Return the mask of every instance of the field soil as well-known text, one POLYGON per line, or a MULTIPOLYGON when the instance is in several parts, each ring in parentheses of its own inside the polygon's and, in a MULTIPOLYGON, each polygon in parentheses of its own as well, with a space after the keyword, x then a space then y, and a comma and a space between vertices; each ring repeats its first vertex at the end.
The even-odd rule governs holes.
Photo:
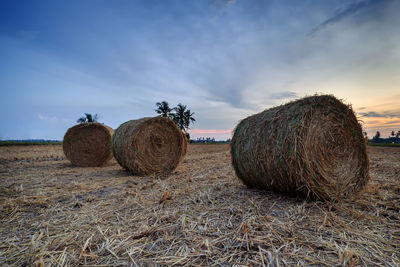
POLYGON ((311 201, 247 188, 236 177, 233 170, 228 145, 190 145, 186 157, 174 172, 168 175, 134 176, 120 167, 114 159, 106 167, 73 167, 63 154, 61 145, 43 146, 18 146, 0 147, 0 266, 52 265, 65 266, 74 265, 133 266, 175 265, 260 266, 324 265, 329 266, 400 266, 400 148, 382 147, 369 147, 371 180, 365 190, 357 197, 339 202, 327 202, 311 201))

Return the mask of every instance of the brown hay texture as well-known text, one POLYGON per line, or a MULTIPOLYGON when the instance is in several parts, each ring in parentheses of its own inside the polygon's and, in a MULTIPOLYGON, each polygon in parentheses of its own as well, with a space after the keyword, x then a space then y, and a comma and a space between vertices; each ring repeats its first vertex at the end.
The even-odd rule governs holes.
POLYGON ((66 133, 63 140, 63 151, 68 160, 70 160, 72 164, 76 166, 89 167, 103 166, 112 158, 111 140, 113 133, 113 129, 105 125, 94 122, 87 123, 82 123, 69 128, 66 133))
POLYGON ((191 140, 188 140, 187 136, 181 131, 180 131, 184 140, 185 141, 181 144, 183 145, 182 148, 182 157, 183 157, 187 154, 188 142, 191 140))
POLYGON ((114 135, 112 140, 113 148, 113 152, 116 159, 121 166, 135 174, 142 175, 156 173, 168 173, 175 169, 186 153, 187 147, 187 141, 181 131, 171 119, 160 117, 155 117, 128 121, 119 126, 114 135))
POLYGON ((315 95, 285 104, 248 117, 242 120, 235 129, 231 144, 232 163, 238 177, 248 186, 282 193, 306 196, 323 200, 335 200, 354 195, 365 186, 369 178, 369 163, 361 127, 351 107, 330 95, 315 95))

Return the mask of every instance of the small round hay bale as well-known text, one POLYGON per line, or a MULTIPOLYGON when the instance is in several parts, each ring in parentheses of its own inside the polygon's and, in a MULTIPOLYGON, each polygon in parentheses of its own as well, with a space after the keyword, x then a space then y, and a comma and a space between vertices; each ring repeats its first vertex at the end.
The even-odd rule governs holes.
POLYGON ((187 141, 181 131, 171 119, 160 117, 155 117, 128 121, 119 126, 116 130, 112 140, 113 152, 116 159, 121 166, 135 174, 139 175, 143 175, 155 173, 168 173, 175 169, 186 153, 187 145, 187 141))
POLYGON ((82 123, 69 128, 66 133, 63 140, 63 150, 66 157, 74 166, 90 167, 103 166, 112 158, 111 140, 113 133, 113 129, 105 125, 94 122, 90 122, 88 123, 82 123))
POLYGON ((351 107, 344 104, 333 96, 326 95, 308 97, 279 106, 248 117, 242 120, 235 129, 231 144, 232 163, 237 175, 247 186, 294 195, 301 195, 323 200, 335 200, 356 194, 365 186, 369 178, 369 163, 361 127, 351 107))

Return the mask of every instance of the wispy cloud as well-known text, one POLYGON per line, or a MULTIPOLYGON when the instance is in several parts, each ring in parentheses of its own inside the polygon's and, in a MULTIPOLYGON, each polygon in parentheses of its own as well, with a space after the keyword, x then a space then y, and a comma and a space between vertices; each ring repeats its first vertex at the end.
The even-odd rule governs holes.
POLYGON ((38 118, 43 121, 52 122, 56 122, 58 120, 56 116, 54 116, 50 117, 39 114, 38 113, 38 118))
MULTIPOLYGON (((398 73, 400 35, 398 33, 400 2, 383 0, 293 1, 253 1, 208 0, 184 2, 162 1, 156 5, 151 1, 133 2, 123 6, 107 1, 96 4, 86 0, 78 10, 73 0, 52 5, 40 2, 17 6, 33 16, 21 17, 20 23, 15 23, 14 8, 9 10, 11 20, 0 16, 0 59, 0 79, 2 83, 2 114, 9 114, 31 114, 39 125, 46 121, 48 128, 54 127, 59 135, 83 113, 91 110, 104 116, 105 123, 116 127, 125 120, 154 115, 154 103, 165 100, 171 104, 184 103, 195 113, 196 123, 192 134, 213 135, 214 129, 232 129, 236 123, 245 117, 289 100, 318 92, 334 94, 357 107, 364 121, 378 120, 384 122, 399 114, 398 103, 379 107, 382 100, 377 101, 377 96, 387 96, 394 103, 398 95, 400 80, 398 73), (313 30, 319 32, 313 39, 305 35, 313 30), (56 13, 61 8, 66 12, 56 13), (208 20, 215 15, 215 20, 208 20)), ((20 133, 14 126, 15 119, 4 116, 1 121, 7 134, 20 133)), ((214 132, 220 134, 230 135, 230 132, 214 132)))
POLYGON ((359 113, 360 116, 365 117, 385 118, 400 118, 400 113, 381 112, 377 112, 372 111, 368 112, 363 112, 359 113))
POLYGON ((373 112, 366 112, 363 117, 364 125, 365 130, 368 132, 369 136, 373 136, 376 132, 376 131, 380 131, 383 136, 388 136, 392 130, 397 132, 400 128, 400 112, 377 112, 371 111, 373 112))
POLYGON ((318 32, 326 28, 327 27, 339 22, 367 8, 372 6, 387 1, 385 0, 360 0, 362 1, 357 1, 348 5, 344 8, 339 10, 337 10, 335 15, 327 19, 319 25, 314 29, 312 31, 309 35, 313 35, 318 32))
POLYGON ((296 92, 288 91, 282 91, 284 92, 275 93, 271 94, 270 97, 272 99, 279 100, 283 99, 296 98, 298 97, 298 94, 296 92))

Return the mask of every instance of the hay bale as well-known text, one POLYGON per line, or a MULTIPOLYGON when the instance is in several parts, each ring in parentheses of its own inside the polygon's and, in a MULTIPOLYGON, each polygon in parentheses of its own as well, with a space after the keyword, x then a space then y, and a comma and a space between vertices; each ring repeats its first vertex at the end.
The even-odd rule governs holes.
POLYGON ((63 140, 63 150, 66 157, 73 165, 87 167, 103 166, 112 158, 111 140, 113 133, 113 129, 105 125, 94 122, 87 123, 82 123, 69 128, 66 133, 63 140))
POLYGON ((114 156, 121 166, 135 174, 142 175, 157 173, 168 173, 175 169, 186 153, 187 145, 187 141, 183 134, 172 120, 162 117, 155 117, 128 121, 119 126, 113 137, 112 142, 114 156))
POLYGON ((186 135, 181 131, 180 131, 184 140, 182 148, 182 157, 184 157, 187 153, 187 149, 189 140, 188 139, 186 135))
POLYGON ((307 196, 323 200, 334 200, 353 195, 361 190, 366 184, 369 178, 369 164, 361 127, 351 107, 344 104, 333 96, 326 95, 308 97, 279 106, 248 117, 241 121, 235 129, 231 144, 232 163, 238 177, 248 186, 283 193, 307 196))

